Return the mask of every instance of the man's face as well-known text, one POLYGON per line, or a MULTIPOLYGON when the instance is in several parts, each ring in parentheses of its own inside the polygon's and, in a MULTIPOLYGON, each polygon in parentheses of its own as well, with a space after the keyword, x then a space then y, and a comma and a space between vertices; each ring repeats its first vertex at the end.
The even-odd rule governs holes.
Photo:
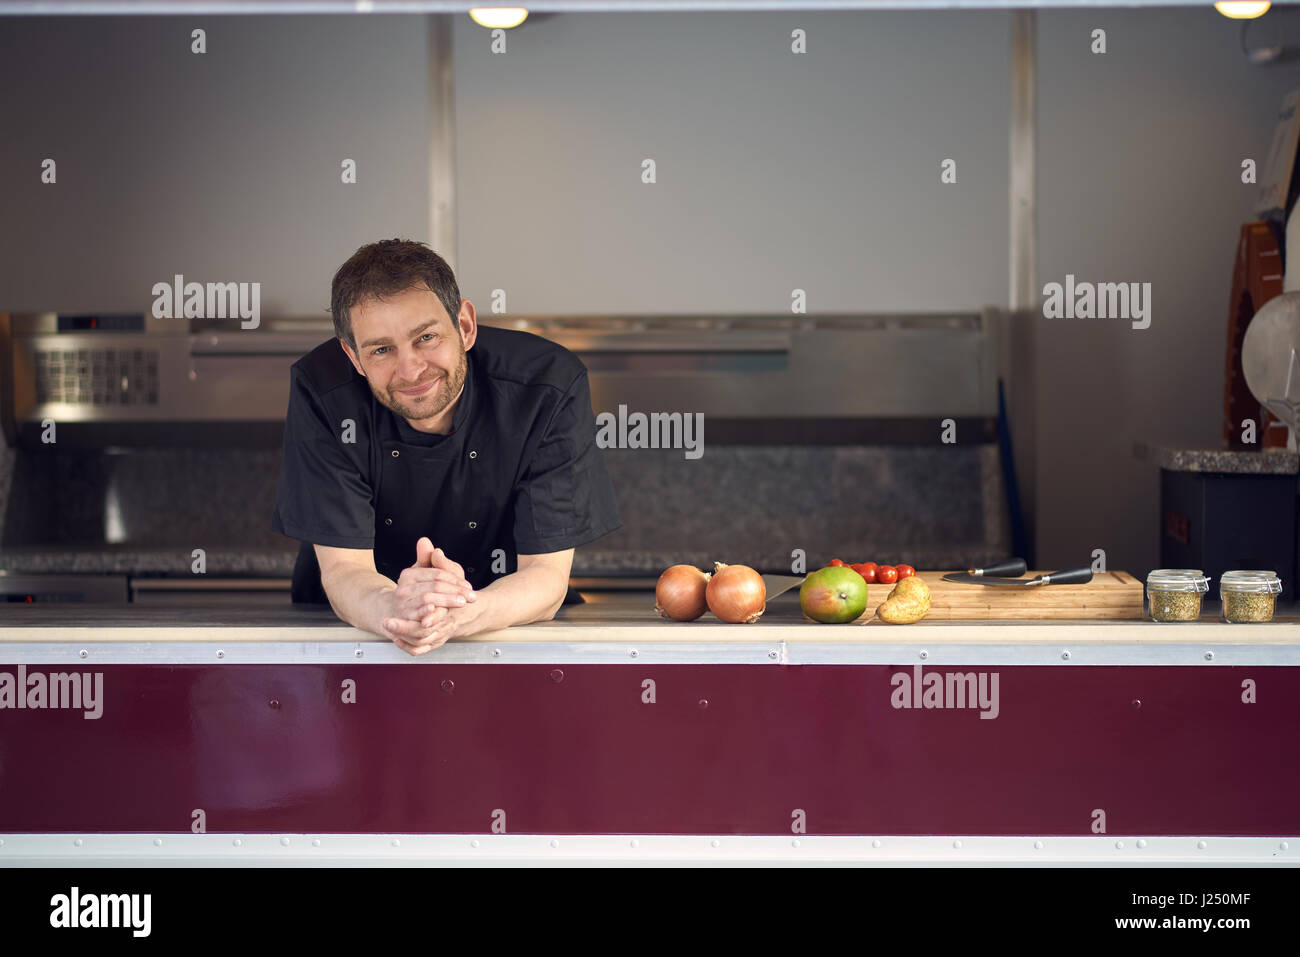
POLYGON ((352 332, 358 347, 355 352, 344 342, 343 346, 357 371, 366 378, 375 397, 383 405, 424 431, 450 431, 449 407, 459 397, 465 381, 467 364, 466 353, 476 340, 476 323, 472 303, 462 299, 460 312, 454 324, 436 295, 422 285, 382 300, 370 299, 351 308, 352 332))

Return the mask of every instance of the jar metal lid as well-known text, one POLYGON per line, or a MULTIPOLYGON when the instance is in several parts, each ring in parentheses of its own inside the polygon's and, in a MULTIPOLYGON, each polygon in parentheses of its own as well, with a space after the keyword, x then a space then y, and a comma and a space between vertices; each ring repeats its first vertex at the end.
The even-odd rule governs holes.
POLYGON ((1147 585, 1148 589, 1175 591, 1186 591, 1207 592, 1209 588, 1209 580, 1200 569, 1158 569, 1150 572, 1147 579, 1147 585))
POLYGON ((1268 570, 1231 570, 1224 573, 1220 580, 1220 592, 1247 593, 1266 593, 1277 594, 1282 591, 1282 583, 1274 571, 1268 570))

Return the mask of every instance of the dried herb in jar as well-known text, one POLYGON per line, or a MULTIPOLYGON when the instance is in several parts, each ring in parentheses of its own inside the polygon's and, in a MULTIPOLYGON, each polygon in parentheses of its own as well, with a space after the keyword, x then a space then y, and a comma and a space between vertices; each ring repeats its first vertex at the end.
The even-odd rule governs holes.
POLYGON ((1224 592, 1222 596, 1224 617, 1230 622, 1239 623, 1270 621, 1273 617, 1275 601, 1273 594, 1224 592))
POLYGON ((1220 580, 1220 595, 1224 620, 1233 623, 1266 622, 1271 620, 1274 614, 1276 595, 1282 591, 1282 583, 1273 570, 1231 570, 1225 572, 1220 580))
POLYGON ((1160 591, 1148 589, 1151 618, 1157 621, 1193 621, 1199 618, 1201 610, 1201 593, 1192 591, 1160 591))

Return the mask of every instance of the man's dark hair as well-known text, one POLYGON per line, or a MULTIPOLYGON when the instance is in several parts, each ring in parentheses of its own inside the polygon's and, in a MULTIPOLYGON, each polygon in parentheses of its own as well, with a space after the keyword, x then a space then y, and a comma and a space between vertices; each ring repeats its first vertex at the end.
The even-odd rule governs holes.
POLYGON ((446 261, 424 243, 398 239, 377 241, 361 247, 335 272, 332 283, 331 308, 335 333, 355 351, 356 347, 349 310, 360 303, 372 299, 383 299, 415 287, 425 286, 438 297, 456 328, 461 299, 454 273, 446 261))

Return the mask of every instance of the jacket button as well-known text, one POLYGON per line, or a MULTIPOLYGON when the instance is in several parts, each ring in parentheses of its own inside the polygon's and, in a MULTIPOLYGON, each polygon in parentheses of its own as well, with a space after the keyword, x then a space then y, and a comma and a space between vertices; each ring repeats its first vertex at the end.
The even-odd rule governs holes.
POLYGON ((469 458, 474 460, 477 456, 477 451, 472 449, 469 453, 469 458))
POLYGON ((398 450, 394 450, 391 452, 391 456, 395 458, 399 457, 400 453, 398 450))
POLYGON ((477 527, 477 523, 473 521, 468 522, 468 526, 470 529, 474 529, 477 527))
POLYGON ((386 518, 384 523, 388 526, 392 526, 392 519, 390 518, 386 518))

